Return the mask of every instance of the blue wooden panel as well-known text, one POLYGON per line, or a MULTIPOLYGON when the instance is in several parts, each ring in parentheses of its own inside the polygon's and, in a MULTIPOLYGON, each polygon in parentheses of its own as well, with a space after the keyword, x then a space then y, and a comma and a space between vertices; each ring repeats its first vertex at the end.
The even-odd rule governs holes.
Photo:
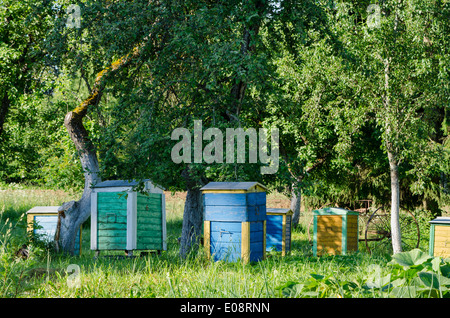
POLYGON ((205 220, 214 221, 236 221, 240 222, 265 220, 266 214, 266 192, 257 192, 253 193, 203 193, 204 218, 205 220))
POLYGON ((230 231, 238 233, 242 232, 241 231, 242 226, 240 222, 211 222, 210 229, 211 232, 230 231))
POLYGON ((225 206, 236 205, 238 206, 255 205, 266 205, 266 192, 259 192, 257 193, 206 193, 203 195, 204 199, 204 205, 225 206))
POLYGON ((248 205, 266 205, 266 193, 264 192, 255 192, 253 193, 248 193, 247 195, 248 205))
POLYGON ((286 220, 285 237, 283 237, 283 215, 272 215, 268 214, 266 222, 266 251, 282 251, 282 244, 284 240, 287 252, 290 250, 290 240, 291 236, 290 229, 290 223, 291 217, 287 217, 286 220))
POLYGON ((55 216, 42 215, 40 216, 36 216, 35 215, 34 220, 37 224, 39 228, 34 230, 34 233, 38 235, 40 239, 47 241, 53 241, 56 229, 57 222, 57 218, 56 214, 55 216))
MULTIPOLYGON (((53 241, 55 235, 57 224, 57 219, 58 219, 57 215, 34 215, 34 221, 38 226, 39 228, 34 230, 34 233, 38 235, 39 239, 49 242, 53 241)), ((80 231, 78 231, 75 241, 74 251, 75 255, 80 255, 80 231)))
POLYGON ((250 251, 250 256, 249 260, 252 262, 256 262, 262 260, 264 256, 263 245, 261 244, 251 244, 250 251))
POLYGON ((250 247, 255 246, 257 245, 262 247, 262 246, 264 239, 264 225, 263 221, 259 221, 257 222, 251 222, 250 225, 250 247))
POLYGON ((283 242, 282 234, 282 230, 283 230, 282 226, 283 216, 279 215, 267 215, 266 226, 266 250, 269 251, 275 250, 276 251, 282 251, 282 240, 283 242))
POLYGON ((210 243, 211 253, 215 261, 222 260, 230 262, 234 262, 240 258, 241 250, 241 226, 242 226, 240 222, 211 222, 211 226, 210 243))
POLYGON ((280 235, 282 234, 283 226, 282 221, 283 223, 283 216, 281 215, 267 215, 266 224, 266 229, 267 233, 271 233, 275 235, 279 233, 280 235))
POLYGON ((206 193, 202 195, 204 200, 204 205, 221 206, 232 206, 230 205, 244 206, 248 205, 247 202, 247 194, 243 193, 229 194, 231 193, 206 193))
POLYGON ((266 215, 265 211, 266 207, 265 205, 251 206, 219 206, 205 205, 204 208, 204 219, 208 221, 230 221, 245 222, 262 221, 266 219, 266 215))
POLYGON ((264 243, 265 239, 264 234, 264 223, 262 220, 257 222, 250 222, 250 255, 249 260, 252 262, 261 261, 264 257, 264 243))
MULTIPOLYGON (((211 221, 210 224, 210 253, 215 261, 222 260, 230 262, 234 262, 241 259, 242 229, 242 222, 233 222, 211 221)), ((250 261, 260 261, 264 256, 264 221, 250 222, 250 261)))

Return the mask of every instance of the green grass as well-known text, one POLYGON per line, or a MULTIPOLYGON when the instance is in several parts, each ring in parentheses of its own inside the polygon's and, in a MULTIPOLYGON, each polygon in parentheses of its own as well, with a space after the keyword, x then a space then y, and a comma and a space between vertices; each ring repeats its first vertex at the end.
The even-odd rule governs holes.
MULTIPOLYGON (((11 257, 16 249, 26 240, 25 219, 19 217, 34 205, 58 205, 67 200, 75 199, 80 194, 35 189, 11 190, 0 191, 0 209, 1 213, 0 234, 0 297, 184 297, 241 297, 248 298, 293 296, 298 297, 387 297, 383 292, 365 288, 365 284, 374 274, 374 268, 378 268, 379 275, 389 274, 390 268, 387 264, 390 260, 389 256, 373 256, 362 251, 346 256, 313 257, 312 250, 306 231, 310 216, 306 214, 301 217, 301 226, 294 230, 292 238, 293 242, 291 254, 284 257, 275 253, 268 253, 266 260, 251 264, 214 262, 208 259, 201 248, 184 259, 180 259, 178 240, 181 232, 184 197, 178 193, 174 198, 168 195, 166 204, 167 214, 168 249, 160 255, 152 255, 127 259, 117 259, 106 257, 102 254, 98 259, 94 259, 94 253, 89 250, 90 229, 89 224, 83 225, 83 251, 80 257, 58 255, 38 246, 31 246, 31 257, 24 261, 11 257), (69 270, 72 263, 79 269, 79 275, 69 270), (80 278, 77 287, 72 287, 73 278, 80 278), (304 284, 303 290, 298 288, 304 284)), ((269 197, 268 202, 272 199, 281 204, 280 196, 269 197)))

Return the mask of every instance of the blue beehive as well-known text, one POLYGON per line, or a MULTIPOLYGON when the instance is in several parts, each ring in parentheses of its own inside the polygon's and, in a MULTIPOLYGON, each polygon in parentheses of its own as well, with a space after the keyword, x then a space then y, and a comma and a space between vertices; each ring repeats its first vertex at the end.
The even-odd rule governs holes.
POLYGON ((265 233, 266 223, 266 187, 256 182, 211 182, 201 189, 203 193, 204 225, 204 245, 209 256, 212 256, 215 261, 222 260, 233 262, 240 259, 246 263, 250 261, 258 261, 264 259, 266 250, 265 245, 266 237, 265 233))
MULTIPOLYGON (((36 206, 26 212, 27 216, 27 224, 28 222, 27 230, 29 233, 33 233, 40 239, 47 242, 53 242, 57 226, 58 220, 58 210, 59 206, 36 206), (33 226, 37 224, 37 227, 33 226)), ((75 239, 74 254, 77 255, 81 255, 81 236, 82 230, 81 227, 75 239)))
POLYGON ((283 257, 284 256, 291 251, 291 226, 292 217, 293 213, 291 209, 275 208, 267 208, 266 215, 267 213, 266 228, 266 251, 276 251, 281 252, 283 257))

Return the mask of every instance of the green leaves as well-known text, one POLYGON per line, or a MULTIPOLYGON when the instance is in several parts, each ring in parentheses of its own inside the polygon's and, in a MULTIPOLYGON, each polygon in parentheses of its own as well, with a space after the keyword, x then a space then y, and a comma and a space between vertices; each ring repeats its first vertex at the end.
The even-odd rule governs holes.
POLYGON ((413 266, 417 266, 422 264, 427 261, 430 257, 429 255, 425 253, 418 249, 414 249, 414 250, 408 252, 404 252, 395 254, 391 257, 394 259, 390 262, 393 264, 397 264, 404 267, 406 269, 407 269, 413 266))
POLYGON ((286 297, 317 298, 334 297, 338 297, 342 298, 347 297, 351 297, 351 292, 357 288, 358 284, 354 282, 340 281, 331 275, 325 276, 314 273, 312 273, 310 278, 303 282, 290 281, 276 288, 276 290, 280 291, 281 296, 286 297))
POLYGON ((443 260, 439 257, 434 258, 419 249, 415 249, 411 251, 399 253, 394 255, 392 260, 389 264, 393 267, 392 284, 393 288, 390 291, 391 296, 398 297, 418 297, 435 298, 450 297, 450 266, 449 259, 443 260))
POLYGON ((400 298, 405 297, 412 298, 443 298, 450 297, 450 259, 443 260, 439 257, 434 258, 419 249, 414 250, 393 255, 391 262, 388 263, 388 273, 383 273, 385 269, 378 265, 370 265, 369 274, 364 282, 339 280, 333 274, 326 276, 313 273, 309 278, 304 281, 289 281, 282 285, 276 288, 282 297, 300 297, 304 298, 315 297, 354 297, 354 295, 360 295, 363 297, 389 297, 400 298))

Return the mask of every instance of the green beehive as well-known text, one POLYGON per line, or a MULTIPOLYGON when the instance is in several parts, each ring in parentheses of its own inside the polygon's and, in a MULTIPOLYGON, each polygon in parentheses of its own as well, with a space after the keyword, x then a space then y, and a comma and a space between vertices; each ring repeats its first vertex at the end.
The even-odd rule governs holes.
POLYGON ((94 186, 91 196, 91 250, 95 250, 97 254, 102 250, 124 250, 128 256, 132 254, 133 250, 154 250, 159 252, 167 249, 166 239, 165 195, 162 188, 156 187, 149 181, 145 181, 145 185, 143 193, 133 190, 138 183, 134 181, 130 182, 121 180, 109 181, 102 182, 94 186))

